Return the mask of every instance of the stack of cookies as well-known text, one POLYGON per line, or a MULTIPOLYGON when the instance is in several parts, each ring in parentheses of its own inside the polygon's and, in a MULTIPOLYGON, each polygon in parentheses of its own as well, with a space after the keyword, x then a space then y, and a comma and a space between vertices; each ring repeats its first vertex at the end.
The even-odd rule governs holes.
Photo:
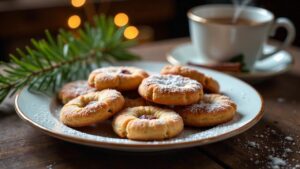
POLYGON ((185 126, 200 127, 209 127, 230 121, 234 117, 236 110, 236 105, 229 97, 219 94, 220 88, 217 81, 190 67, 168 65, 162 69, 160 75, 150 75, 145 71, 141 69, 133 67, 108 67, 97 69, 90 73, 88 81, 77 81, 66 84, 60 91, 58 95, 64 105, 60 114, 60 120, 66 125, 73 127, 80 127, 87 126, 105 121, 113 117, 112 127, 116 134, 121 137, 136 140, 160 140, 174 137, 180 134, 185 126))

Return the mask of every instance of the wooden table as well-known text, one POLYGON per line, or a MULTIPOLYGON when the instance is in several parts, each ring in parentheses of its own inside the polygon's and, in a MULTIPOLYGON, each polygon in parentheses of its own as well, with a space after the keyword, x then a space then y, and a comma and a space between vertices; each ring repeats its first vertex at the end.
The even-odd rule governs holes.
MULTIPOLYGON (((262 95, 264 99, 265 109, 265 114, 262 120, 256 125, 244 133, 224 141, 204 146, 196 147, 187 149, 161 152, 141 153, 120 152, 78 145, 59 140, 46 135, 33 128, 21 120, 14 111, 12 99, 9 99, 4 103, 0 105, 0 169, 23 168, 133 168, 228 168, 269 168, 278 166, 284 168, 300 167, 300 137, 299 139, 300 130, 300 49, 291 47, 287 50, 296 57, 296 63, 292 71, 284 75, 282 75, 254 86, 262 95)), ((163 41, 139 46, 131 50, 143 56, 147 60, 165 61, 165 53, 178 44, 185 42, 189 39, 175 39, 173 40, 163 41)))

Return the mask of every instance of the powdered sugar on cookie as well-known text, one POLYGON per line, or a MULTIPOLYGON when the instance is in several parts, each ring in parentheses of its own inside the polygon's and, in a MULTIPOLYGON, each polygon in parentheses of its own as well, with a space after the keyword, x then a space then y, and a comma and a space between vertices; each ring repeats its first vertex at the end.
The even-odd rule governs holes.
POLYGON ((155 84, 159 86, 161 90, 168 92, 175 92, 190 91, 194 91, 198 90, 202 88, 202 85, 196 81, 191 79, 187 78, 177 75, 152 75, 144 81, 145 85, 147 85, 147 86, 155 84))
POLYGON ((202 98, 203 94, 203 89, 201 84, 194 80, 184 77, 177 75, 153 75, 143 80, 138 90, 140 95, 145 99, 155 103, 166 105, 189 105, 198 102, 202 98))
POLYGON ((216 95, 204 95, 204 98, 198 103, 191 105, 185 108, 187 109, 193 113, 204 112, 208 113, 212 113, 220 110, 224 110, 231 106, 235 105, 234 104, 230 99, 230 98, 226 96, 216 95))
POLYGON ((59 93, 59 98, 63 101, 61 102, 66 103, 71 100, 77 97, 78 96, 86 94, 91 92, 95 92, 96 90, 96 89, 89 86, 87 82, 88 81, 78 80, 80 81, 76 81, 69 83, 65 84, 62 89, 61 89, 59 93))
POLYGON ((88 82, 84 81, 81 83, 74 84, 74 86, 72 86, 74 91, 74 94, 78 95, 82 95, 90 92, 96 91, 95 88, 90 87, 87 83, 88 82))
POLYGON ((194 113, 198 112, 200 109, 204 111, 205 112, 210 113, 218 109, 224 109, 224 105, 223 105, 219 103, 213 102, 215 103, 208 103, 200 101, 202 102, 195 104, 194 104, 190 106, 189 107, 190 111, 194 113))

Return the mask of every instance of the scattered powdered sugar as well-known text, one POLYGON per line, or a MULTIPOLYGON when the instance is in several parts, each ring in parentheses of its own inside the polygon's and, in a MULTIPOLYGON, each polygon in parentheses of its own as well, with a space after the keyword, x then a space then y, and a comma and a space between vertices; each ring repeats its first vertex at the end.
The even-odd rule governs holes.
POLYGON ((135 67, 125 66, 120 66, 118 67, 115 66, 111 67, 106 67, 97 69, 92 72, 93 73, 97 74, 102 73, 107 74, 105 75, 110 75, 114 76, 118 75, 122 76, 123 75, 129 75, 135 72, 142 71, 141 69, 135 67))
MULTIPOLYGON (((98 101, 92 101, 88 102, 85 106, 86 107, 88 107, 93 108, 91 107, 96 107, 100 104, 99 103, 98 101)), ((93 110, 92 108, 91 110, 93 110)))
POLYGON ((50 114, 54 114, 52 118, 49 117, 49 113, 43 113, 39 114, 39 118, 49 119, 50 120, 44 123, 54 132, 70 136, 74 138, 78 138, 83 139, 88 142, 89 141, 96 142, 100 143, 96 145, 98 145, 102 142, 107 143, 124 144, 129 145, 133 144, 135 145, 139 144, 146 145, 153 145, 172 144, 188 142, 192 141, 205 139, 217 136, 234 130, 244 125, 245 121, 237 123, 237 121, 241 121, 241 117, 237 114, 232 121, 227 123, 210 128, 206 129, 186 128, 184 130, 178 137, 160 141, 149 141, 145 142, 141 141, 135 141, 127 139, 119 138, 113 131, 111 127, 111 121, 107 121, 102 123, 100 123, 95 126, 85 128, 75 129, 66 126, 59 121, 59 116, 60 108, 57 104, 53 104, 54 108, 50 114))
POLYGON ((169 92, 186 91, 194 91, 199 90, 202 88, 201 84, 194 80, 184 77, 177 75, 154 75, 150 76, 143 81, 143 84, 147 86, 152 85, 159 85, 160 89, 161 90, 169 92))
POLYGON ((103 90, 99 92, 99 96, 98 100, 104 100, 108 99, 112 100, 116 100, 120 98, 120 96, 122 96, 120 92, 116 90, 112 89, 106 89, 104 90, 103 90))
POLYGON ((82 80, 78 80, 78 81, 68 83, 63 86, 62 91, 67 94, 68 93, 69 93, 75 96, 83 95, 90 92, 96 91, 96 89, 89 86, 87 82, 87 81, 82 80))
POLYGON ((277 97, 277 102, 281 103, 285 102, 285 99, 281 97, 279 97, 278 99, 277 97))
POLYGON ((230 122, 229 124, 225 124, 210 128, 211 129, 204 130, 200 132, 199 130, 193 130, 193 133, 189 132, 189 129, 185 129, 185 131, 178 137, 174 139, 170 139, 170 141, 168 142, 172 143, 173 141, 178 142, 186 142, 204 139, 217 136, 231 131, 235 129, 235 128, 239 128, 241 125, 240 123, 236 123, 230 122))
POLYGON ((281 158, 277 157, 274 157, 270 155, 268 158, 269 158, 271 167, 273 168, 271 169, 278 169, 282 166, 285 166, 287 164, 286 161, 281 158))
POLYGON ((285 148, 285 152, 289 153, 294 152, 289 148, 285 148))
POLYGON ((74 86, 74 90, 73 88, 75 94, 77 95, 81 95, 91 92, 92 92, 97 90, 91 87, 86 83, 85 84, 74 86))
POLYGON ((255 137, 265 138, 263 137, 265 136, 261 134, 259 135, 255 135, 255 137))
POLYGON ((53 166, 56 164, 54 163, 52 164, 50 164, 46 166, 46 169, 53 169, 53 166))
POLYGON ((300 153, 297 139, 300 136, 287 136, 280 132, 275 130, 268 126, 261 131, 256 131, 254 135, 249 135, 245 136, 245 142, 242 142, 240 138, 234 139, 238 146, 242 146, 243 148, 250 157, 250 161, 252 161, 254 165, 257 165, 256 169, 257 168, 284 169, 287 168, 291 168, 295 169, 300 167, 300 159, 294 157, 299 157, 298 152, 300 153))
POLYGON ((121 75, 121 68, 119 67, 106 67, 102 68, 96 69, 91 73, 89 78, 90 78, 92 74, 92 77, 96 78, 97 76, 101 75, 101 79, 108 81, 111 81, 115 79, 120 73, 121 75))
POLYGON ((298 164, 296 165, 291 169, 295 169, 300 168, 300 165, 298 164))
POLYGON ((294 139, 290 136, 286 136, 285 139, 289 141, 293 141, 294 139))
POLYGON ((276 131, 272 129, 271 132, 271 133, 276 134, 276 131))
POLYGON ((211 103, 200 101, 199 103, 195 104, 192 105, 187 107, 190 111, 195 113, 200 111, 207 112, 209 113, 220 109, 224 108, 224 105, 220 104, 222 103, 215 102, 211 102, 211 103))
POLYGON ((259 144, 256 144, 258 143, 251 141, 249 141, 247 142, 249 146, 256 148, 256 147, 259 148, 259 144))
POLYGON ((207 112, 209 113, 218 111, 219 110, 223 110, 229 107, 231 105, 228 103, 232 101, 226 96, 219 96, 215 97, 214 95, 208 95, 206 94, 201 101, 197 103, 186 107, 185 110, 187 109, 188 110, 192 112, 192 113, 207 112))

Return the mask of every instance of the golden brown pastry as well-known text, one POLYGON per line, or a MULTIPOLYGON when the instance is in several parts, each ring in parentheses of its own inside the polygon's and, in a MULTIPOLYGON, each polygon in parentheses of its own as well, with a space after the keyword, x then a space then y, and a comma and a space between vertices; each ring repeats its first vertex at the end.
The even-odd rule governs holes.
POLYGON ((140 95, 145 99, 152 102, 159 104, 168 105, 187 105, 195 103, 202 99, 203 93, 203 89, 201 84, 196 81, 189 78, 184 77, 177 75, 153 75, 143 80, 138 90, 140 95))
POLYGON ((65 84, 59 92, 58 97, 62 102, 64 104, 65 104, 69 101, 81 95, 83 95, 91 92, 95 92, 96 90, 96 89, 89 86, 87 82, 88 81, 81 80, 77 80, 79 81, 76 81, 65 84))
POLYGON ((163 109, 158 107, 150 106, 139 106, 141 107, 136 107, 124 109, 123 111, 116 115, 114 119, 112 124, 114 130, 120 137, 127 138, 134 140, 160 140, 173 137, 179 134, 183 129, 183 123, 182 119, 178 114, 173 111, 169 109, 163 109))
POLYGON ((184 108, 177 108, 176 111, 180 114, 183 119, 185 125, 199 127, 207 127, 216 125, 227 122, 233 119, 234 116, 236 112, 237 107, 235 103, 228 97, 223 95, 217 94, 205 94, 202 100, 199 102, 195 104, 183 107, 184 108))
POLYGON ((100 68, 95 70, 90 73, 88 80, 88 84, 93 87, 94 87, 98 90, 106 89, 110 88, 111 89, 116 89, 121 91, 130 90, 136 90, 144 78, 148 77, 148 75, 144 70, 137 68, 133 67, 129 67, 121 66, 119 67, 110 67, 100 68))
POLYGON ((66 125, 73 127, 78 127, 87 126, 99 122, 103 121, 109 118, 122 109, 125 101, 121 93, 115 90, 110 89, 106 89, 99 92, 94 92, 79 96, 74 99, 70 101, 62 107, 60 114, 60 120, 66 125))
POLYGON ((173 65, 167 65, 161 70, 161 74, 166 75, 170 74, 175 75, 179 75, 193 79, 197 81, 203 85, 205 91, 207 91, 211 93, 219 93, 220 89, 220 87, 217 81, 211 77, 207 76, 195 69, 189 67, 173 65))

